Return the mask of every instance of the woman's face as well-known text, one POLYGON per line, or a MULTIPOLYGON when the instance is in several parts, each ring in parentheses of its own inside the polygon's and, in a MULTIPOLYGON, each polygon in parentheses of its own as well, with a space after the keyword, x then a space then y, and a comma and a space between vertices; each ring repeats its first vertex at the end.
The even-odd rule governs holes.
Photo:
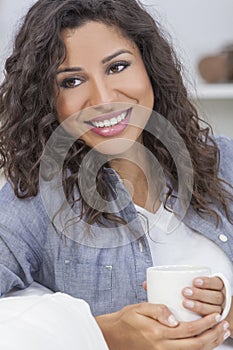
POLYGON ((107 154, 118 154, 127 150, 135 141, 139 141, 142 131, 150 116, 154 102, 153 90, 139 51, 135 44, 121 34, 119 30, 101 23, 93 22, 88 22, 84 25, 74 30, 64 30, 63 37, 67 52, 66 59, 59 68, 57 74, 57 81, 59 88, 59 92, 56 105, 58 114, 59 122, 65 121, 64 128, 74 136, 83 140, 91 147, 95 147, 99 152, 107 154))

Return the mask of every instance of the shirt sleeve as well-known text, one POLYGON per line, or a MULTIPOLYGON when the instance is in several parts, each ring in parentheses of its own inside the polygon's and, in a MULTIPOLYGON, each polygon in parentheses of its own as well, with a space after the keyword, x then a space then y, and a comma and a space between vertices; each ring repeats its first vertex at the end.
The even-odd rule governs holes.
POLYGON ((14 287, 24 289, 33 282, 35 276, 39 270, 43 255, 43 249, 46 229, 45 226, 45 216, 40 207, 38 198, 24 199, 20 199, 15 196, 9 183, 7 183, 0 192, 0 295, 4 295, 14 287))

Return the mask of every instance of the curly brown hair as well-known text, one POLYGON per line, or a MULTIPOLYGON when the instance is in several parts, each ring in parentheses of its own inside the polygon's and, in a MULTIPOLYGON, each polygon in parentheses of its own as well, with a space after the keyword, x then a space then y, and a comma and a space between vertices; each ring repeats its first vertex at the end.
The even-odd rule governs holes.
MULTIPOLYGON (((46 143, 58 125, 54 87, 57 70, 66 57, 66 50, 62 38, 62 31, 67 28, 75 28, 84 24, 88 21, 97 21, 112 26, 116 26, 124 35, 135 43, 139 49, 154 91, 154 110, 166 118, 174 126, 185 143, 192 161, 194 182, 191 204, 198 213, 204 212, 219 218, 215 211, 211 208, 211 203, 220 203, 224 210, 229 221, 227 192, 224 188, 222 180, 218 178, 219 158, 219 150, 212 136, 208 124, 205 129, 200 127, 200 119, 195 108, 188 98, 186 89, 183 83, 180 64, 171 45, 156 21, 146 10, 140 2, 135 0, 39 0, 30 9, 16 37, 12 54, 7 60, 5 66, 5 78, 0 88, 0 168, 4 168, 5 175, 13 184, 15 195, 20 198, 25 198, 36 196, 39 190, 39 171, 40 163, 46 143)), ((82 140, 76 140, 68 152, 63 169, 63 179, 66 196, 75 201, 74 190, 78 183, 78 173, 82 160, 90 149, 82 140)), ((147 132, 143 130, 143 143, 157 158, 164 171, 169 184, 168 198, 172 195, 173 191, 177 186, 178 176, 174 160, 166 148, 162 143, 147 132)), ((104 214, 92 208, 81 198, 82 207, 91 222, 98 220, 104 214)), ((97 181, 98 191, 107 198, 110 191, 108 184, 104 180, 103 169, 99 170, 97 181)))

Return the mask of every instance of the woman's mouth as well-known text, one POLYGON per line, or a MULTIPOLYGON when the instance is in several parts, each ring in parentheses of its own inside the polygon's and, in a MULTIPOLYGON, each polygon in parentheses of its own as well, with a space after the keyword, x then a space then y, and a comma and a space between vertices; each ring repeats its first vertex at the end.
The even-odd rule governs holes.
POLYGON ((132 109, 132 107, 125 111, 119 112, 118 112, 96 118, 85 123, 89 124, 92 128, 91 127, 91 131, 97 134, 102 136, 109 137, 116 135, 123 131, 128 125, 132 109))

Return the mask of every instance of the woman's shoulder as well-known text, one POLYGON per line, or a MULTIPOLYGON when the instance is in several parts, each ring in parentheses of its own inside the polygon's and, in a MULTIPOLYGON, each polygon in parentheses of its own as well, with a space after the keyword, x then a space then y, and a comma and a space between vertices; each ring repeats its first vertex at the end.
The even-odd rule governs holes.
POLYGON ((44 210, 43 203, 39 194, 33 197, 28 198, 24 199, 18 198, 15 194, 11 183, 7 181, 0 190, 0 223, 3 225, 6 219, 8 223, 11 220, 15 220, 27 222, 32 221, 30 220, 36 221, 36 218, 38 218, 38 221, 46 222, 46 211, 44 210))
POLYGON ((220 151, 221 152, 228 153, 229 151, 229 156, 232 156, 233 159, 232 149, 233 151, 233 139, 229 137, 222 135, 216 135, 215 134, 214 139, 217 144, 220 151))
POLYGON ((19 198, 15 195, 13 187, 10 181, 5 181, 5 182, 1 188, 0 191, 0 203, 5 206, 12 205, 19 203, 23 206, 26 205, 35 205, 39 206, 41 201, 40 196, 39 194, 33 197, 27 198, 19 198))

